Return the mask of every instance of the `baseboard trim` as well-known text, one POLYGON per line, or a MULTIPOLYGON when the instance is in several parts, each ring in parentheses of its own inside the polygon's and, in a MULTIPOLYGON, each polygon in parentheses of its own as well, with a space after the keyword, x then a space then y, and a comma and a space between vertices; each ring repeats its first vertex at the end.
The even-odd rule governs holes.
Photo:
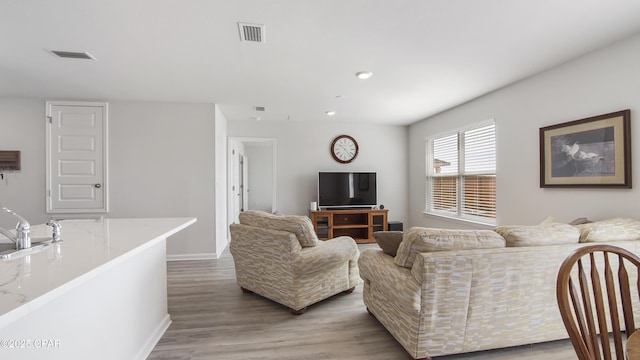
POLYGON ((219 258, 220 257, 213 253, 200 253, 196 254, 185 254, 167 255, 167 261, 179 261, 200 260, 214 260, 219 258))
POLYGON ((135 359, 143 360, 147 359, 155 347, 171 324, 170 314, 167 314, 146 342, 141 348, 138 353, 135 359))

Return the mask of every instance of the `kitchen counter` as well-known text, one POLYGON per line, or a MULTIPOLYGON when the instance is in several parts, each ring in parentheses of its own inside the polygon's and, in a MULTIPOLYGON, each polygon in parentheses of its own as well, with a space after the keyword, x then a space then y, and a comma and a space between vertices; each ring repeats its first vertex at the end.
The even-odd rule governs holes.
MULTIPOLYGON (((139 219, 69 220, 61 221, 63 242, 52 244, 39 251, 8 260, 0 260, 0 357, 16 359, 56 358, 128 359, 145 358, 170 324, 166 296, 166 238, 196 222, 196 218, 157 218, 153 219, 139 219)), ((32 238, 47 236, 52 229, 44 225, 32 226, 32 238)))

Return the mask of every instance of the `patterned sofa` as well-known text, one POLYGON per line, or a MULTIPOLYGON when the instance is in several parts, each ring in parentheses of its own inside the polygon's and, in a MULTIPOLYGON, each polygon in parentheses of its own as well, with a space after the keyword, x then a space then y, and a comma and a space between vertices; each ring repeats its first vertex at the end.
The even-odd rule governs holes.
POLYGON ((230 224, 231 241, 230 250, 234 260, 238 285, 246 292, 253 292, 289 307, 290 311, 295 314, 302 314, 308 306, 341 292, 352 292, 360 281, 357 263, 359 251, 354 240, 349 237, 340 237, 326 241, 319 241, 307 216, 288 216, 276 215, 260 211, 249 210, 240 214, 240 224, 230 224))
POLYGON ((640 254, 640 222, 629 219, 613 219, 605 221, 575 226, 548 221, 536 226, 505 226, 490 230, 454 230, 419 228, 411 228, 403 234, 375 233, 383 250, 369 249, 363 251, 359 260, 360 274, 364 281, 363 298, 366 307, 406 350, 415 359, 429 359, 430 357, 563 339, 568 337, 557 307, 555 288, 557 272, 561 263, 574 250, 595 241, 613 244, 640 254))

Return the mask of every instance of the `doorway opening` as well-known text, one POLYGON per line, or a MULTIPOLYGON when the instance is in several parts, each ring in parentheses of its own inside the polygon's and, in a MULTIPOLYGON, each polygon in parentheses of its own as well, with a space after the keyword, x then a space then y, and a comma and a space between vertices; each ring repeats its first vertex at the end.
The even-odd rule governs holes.
POLYGON ((238 216, 242 210, 260 210, 270 212, 276 212, 276 138, 230 137, 228 143, 228 223, 238 223, 238 216))

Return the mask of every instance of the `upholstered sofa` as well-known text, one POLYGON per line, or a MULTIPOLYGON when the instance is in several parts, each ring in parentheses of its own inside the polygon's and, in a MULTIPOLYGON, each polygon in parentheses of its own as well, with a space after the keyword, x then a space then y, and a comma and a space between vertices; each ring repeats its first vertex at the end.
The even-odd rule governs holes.
POLYGON ((605 221, 575 226, 548 221, 536 226, 505 226, 490 230, 456 230, 413 228, 401 234, 375 233, 383 250, 367 249, 362 252, 359 260, 360 274, 364 281, 363 298, 366 307, 406 350, 414 359, 427 359, 431 357, 549 341, 568 337, 557 307, 555 289, 557 272, 562 262, 573 250, 597 241, 616 245, 640 254, 640 222, 629 219, 613 219, 605 221))
POLYGON ((276 215, 260 211, 251 210, 240 213, 240 224, 230 224, 231 241, 230 250, 234 260, 237 282, 244 292, 253 292, 288 307, 293 314, 302 314, 308 306, 322 300, 342 292, 352 292, 360 281, 357 262, 360 253, 354 239, 345 236, 325 241, 318 240, 309 217, 290 215, 276 215))

